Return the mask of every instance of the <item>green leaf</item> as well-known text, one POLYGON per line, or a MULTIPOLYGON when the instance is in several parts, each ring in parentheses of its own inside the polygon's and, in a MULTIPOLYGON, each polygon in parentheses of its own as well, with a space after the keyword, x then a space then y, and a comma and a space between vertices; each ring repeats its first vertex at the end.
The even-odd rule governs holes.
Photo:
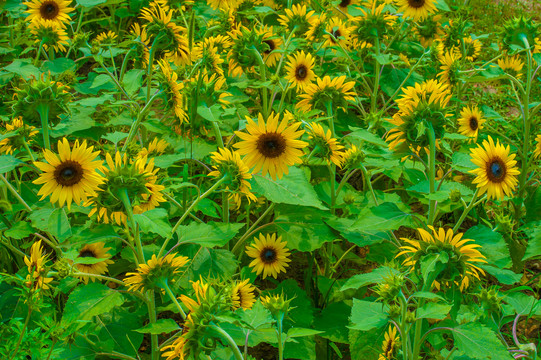
POLYGON ((509 251, 506 243, 501 234, 483 225, 478 225, 469 229, 464 234, 463 239, 471 239, 475 240, 475 243, 482 246, 478 249, 483 255, 485 255, 489 264, 496 266, 502 269, 510 266, 512 262, 509 255, 509 251))
POLYGON ((154 323, 150 323, 143 327, 135 330, 134 331, 141 333, 157 334, 168 333, 175 331, 180 329, 179 325, 172 319, 159 319, 154 323))
POLYGON ((430 302, 425 304, 421 307, 417 309, 416 318, 420 318, 435 319, 442 320, 446 318, 448 314, 452 307, 452 305, 438 303, 430 302))
POLYGON ((323 333, 323 331, 316 330, 312 329, 302 328, 297 328, 293 327, 295 328, 290 328, 287 333, 287 338, 305 337, 323 333))
POLYGON ((142 85, 142 80, 144 71, 140 69, 133 69, 126 72, 122 80, 122 84, 128 95, 132 96, 139 91, 142 85))
POLYGON ((432 253, 423 257, 421 261, 421 266, 420 266, 423 279, 425 283, 432 279, 431 283, 437 276, 440 272, 444 270, 445 266, 449 260, 447 252, 442 252, 437 254, 436 253, 432 253))
POLYGON ((110 76, 106 74, 100 74, 94 78, 90 87, 90 89, 97 88, 98 88, 106 84, 113 84, 114 86, 114 83, 110 76))
POLYGON ((40 70, 31 63, 33 61, 30 59, 16 59, 10 64, 4 67, 4 70, 18 75, 27 80, 33 78, 39 79, 41 74, 40 70))
POLYGON ((537 186, 534 191, 527 197, 525 201, 524 206, 526 210, 526 215, 524 221, 527 223, 541 220, 541 189, 537 186))
POLYGON ((54 236, 58 237, 62 241, 70 237, 72 234, 71 226, 68 218, 64 208, 56 209, 51 213, 48 222, 48 226, 49 230, 54 236))
POLYGON ((116 145, 119 142, 126 138, 127 138, 128 134, 123 132, 119 132, 117 131, 115 132, 109 133, 103 136, 102 135, 102 139, 108 140, 112 142, 112 143, 116 145))
POLYGON ((496 278, 500 282, 507 285, 512 285, 520 281, 522 274, 517 274, 510 270, 505 269, 501 269, 497 267, 483 264, 478 264, 477 266, 496 278))
POLYGON ((349 317, 351 313, 351 306, 350 306, 343 302, 336 302, 330 304, 322 310, 320 314, 316 315, 313 323, 315 328, 318 330, 325 331, 320 336, 335 342, 348 343, 348 331, 347 326, 349 323, 349 317))
POLYGON ((11 155, 0 155, 0 173, 3 174, 8 172, 14 169, 20 164, 23 162, 11 155))
POLYGON ((261 302, 257 301, 251 309, 245 310, 241 312, 241 320, 253 330, 256 330, 262 328, 269 328, 274 321, 272 316, 269 310, 264 307, 261 302))
POLYGON ((454 152, 452 156, 452 166, 454 169, 464 173, 468 173, 471 170, 477 168, 477 166, 471 161, 471 157, 469 154, 462 152, 454 152))
POLYGON ((351 133, 347 134, 344 138, 353 137, 369 143, 387 148, 388 145, 381 137, 377 136, 370 132, 364 129, 360 128, 352 127, 350 126, 351 133))
POLYGON ((197 114, 204 118, 206 120, 213 122, 218 122, 220 121, 220 117, 223 112, 221 105, 217 104, 215 104, 210 107, 206 106, 207 105, 199 106, 197 108, 197 114))
POLYGON ((421 298, 426 299, 433 300, 437 299, 439 300, 443 300, 445 299, 441 296, 430 292, 426 292, 420 291, 411 295, 411 297, 421 298))
POLYGON ((222 249, 214 249, 193 244, 186 244, 182 246, 187 248, 181 254, 192 259, 188 264, 181 282, 177 282, 178 286, 189 287, 189 280, 197 279, 201 276, 205 277, 214 277, 227 278, 232 276, 236 271, 238 263, 237 258, 230 251, 222 249))
POLYGON ((541 255, 541 221, 537 221, 539 222, 524 224, 524 231, 528 236, 529 240, 523 260, 531 259, 535 257, 539 258, 541 255))
POLYGON ((497 360, 512 359, 512 357, 501 342, 495 333, 489 328, 478 323, 470 323, 453 328, 453 335, 457 349, 461 350, 469 356, 475 359, 484 360, 497 360))
POLYGON ((107 2, 107 0, 76 0, 77 4, 78 4, 86 8, 92 8, 96 6, 107 2))
POLYGON ((379 356, 381 352, 381 345, 384 339, 384 333, 383 329, 375 328, 368 331, 361 331, 350 329, 348 334, 349 340, 349 346, 351 355, 351 359, 374 360, 379 360, 379 356))
POLYGON ((275 210, 275 217, 273 227, 282 236, 283 240, 287 241, 288 248, 301 251, 313 251, 320 248, 324 243, 333 241, 336 237, 332 230, 323 220, 327 213, 318 209, 288 205, 278 205, 275 210))
POLYGON ((46 73, 50 72, 53 75, 57 75, 71 69, 75 69, 75 63, 73 60, 66 58, 58 58, 51 61, 50 60, 44 61, 44 62, 41 68, 42 72, 46 73))
POLYGON ((4 235, 7 237, 18 240, 26 238, 26 237, 35 232, 34 228, 28 222, 24 221, 20 221, 15 223, 12 227, 5 231, 4 235))
POLYGON ((271 178, 262 176, 257 174, 253 176, 252 191, 265 196, 270 202, 279 203, 294 205, 309 206, 324 210, 328 210, 318 198, 316 193, 309 181, 306 174, 299 167, 290 167, 289 174, 284 176, 282 179, 272 180, 271 178))
POLYGON ((353 305, 350 319, 351 325, 347 328, 363 331, 367 331, 376 328, 380 328, 386 325, 389 320, 385 305, 381 303, 355 299, 353 299, 353 305))
POLYGON ((62 322, 65 326, 78 320, 90 320, 95 316, 111 311, 115 307, 122 305, 124 302, 124 298, 120 292, 111 289, 100 283, 92 283, 76 288, 70 295, 63 312, 62 322))
POLYGON ((35 228, 48 232, 49 230, 49 220, 52 214, 55 209, 49 207, 45 207, 39 209, 32 212, 28 217, 32 223, 35 228))
POLYGON ((400 273, 399 271, 393 268, 383 266, 373 270, 372 272, 368 273, 358 274, 353 276, 347 280, 340 290, 341 291, 345 291, 351 289, 358 289, 364 286, 376 283, 382 282, 386 278, 400 273))
POLYGON ((270 291, 262 293, 265 295, 279 295, 283 293, 287 299, 292 299, 290 306, 291 307, 287 317, 284 321, 284 328, 291 327, 304 327, 309 328, 313 321, 315 308, 314 310, 311 300, 307 295, 305 291, 299 287, 296 281, 292 279, 287 279, 287 280, 280 282, 276 288, 270 291))
POLYGON ((142 233, 149 233, 151 232, 159 235, 163 237, 167 237, 171 233, 172 229, 171 225, 167 222, 168 216, 167 211, 162 208, 157 208, 145 212, 141 214, 135 214, 134 216, 135 222, 140 226, 142 233))
POLYGON ((189 225, 185 226, 179 226, 177 230, 178 240, 179 243, 193 243, 205 247, 221 247, 228 243, 238 232, 246 224, 236 223, 217 223, 213 222, 205 223, 199 223, 193 222, 189 225))

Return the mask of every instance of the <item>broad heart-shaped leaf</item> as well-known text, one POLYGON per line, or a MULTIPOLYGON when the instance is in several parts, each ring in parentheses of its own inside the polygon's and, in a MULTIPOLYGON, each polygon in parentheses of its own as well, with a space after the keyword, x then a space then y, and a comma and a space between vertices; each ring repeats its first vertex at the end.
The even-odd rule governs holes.
POLYGON ((113 290, 100 283, 91 283, 89 284, 80 286, 71 293, 64 309, 62 320, 62 324, 66 326, 78 320, 90 320, 95 316, 108 312, 115 307, 123 304, 124 298, 120 292, 113 290))
POLYGON ((145 212, 141 214, 135 214, 134 217, 135 220, 139 225, 143 233, 147 233, 151 232, 159 235, 163 237, 167 237, 171 233, 172 229, 170 225, 167 221, 168 215, 166 210, 162 208, 157 208, 145 212))
POLYGON ((470 239, 475 240, 475 243, 482 246, 478 249, 482 254, 486 256, 488 263, 503 269, 511 265, 511 259, 507 245, 501 234, 483 225, 478 225, 469 229, 464 234, 463 239, 470 239))
POLYGON ((420 264, 421 272, 423 279, 425 283, 429 281, 432 283, 439 273, 444 270, 449 259, 448 255, 445 251, 440 253, 434 253, 426 255, 420 260, 420 264))
POLYGON ((506 349, 497 336, 491 329, 478 323, 470 323, 453 328, 453 335, 455 342, 455 347, 475 359, 484 360, 498 360, 513 359, 513 358, 506 349))
POLYGON ((287 243, 288 248, 301 251, 313 251, 320 248, 325 242, 333 241, 336 237, 331 228, 323 221, 323 217, 327 215, 326 212, 310 207, 303 207, 288 205, 278 205, 275 209, 275 215, 274 224, 272 225, 287 243))
POLYGON ((23 221, 19 221, 7 230, 5 231, 4 235, 7 237, 18 240, 22 239, 30 235, 30 234, 35 232, 35 229, 31 226, 29 222, 23 221))
POLYGON ((318 198, 316 193, 309 181, 308 177, 303 170, 297 167, 289 167, 289 175, 284 175, 282 179, 273 180, 269 177, 264 177, 259 174, 253 175, 252 188, 253 192, 257 193, 264 196, 269 200, 275 203, 278 203, 294 205, 309 206, 324 210, 328 210, 318 198))
POLYGON ((362 331, 350 329, 348 334, 351 359, 375 360, 379 360, 379 356, 381 352, 381 345, 384 339, 384 329, 374 328, 368 331, 362 331))
POLYGON ((382 282, 386 278, 400 273, 399 271, 393 268, 383 266, 373 270, 372 272, 368 273, 359 274, 355 275, 347 280, 340 290, 341 291, 352 289, 358 289, 364 286, 376 283, 382 282))
POLYGON ((438 319, 439 320, 445 319, 452 307, 452 305, 448 304, 436 303, 432 302, 428 302, 421 307, 417 309, 416 318, 438 319))
POLYGON ((185 288, 190 286, 189 281, 196 279, 203 275, 204 278, 211 277, 226 279, 232 276, 237 268, 238 262, 236 258, 230 251, 222 249, 214 249, 193 244, 183 244, 177 248, 180 255, 187 256, 191 261, 187 264, 181 277, 174 286, 181 286, 185 288))
POLYGON ((541 257, 541 221, 537 221, 539 222, 524 224, 524 232, 528 235, 529 239, 525 254, 523 260, 526 260, 535 257, 541 257))
POLYGON ((58 209, 54 209, 49 218, 48 225, 49 230, 53 235, 57 237, 61 240, 65 240, 72 235, 72 232, 70 223, 64 208, 60 208, 58 209))
POLYGON ((83 7, 87 8, 91 8, 96 6, 107 2, 107 0, 76 0, 77 4, 81 5, 83 7))
POLYGON ((361 128, 351 127, 352 126, 348 127, 353 131, 345 136, 346 137, 351 137, 376 145, 386 148, 389 145, 382 138, 376 135, 375 135, 367 130, 361 128))
POLYGON ((363 300, 353 299, 353 305, 350 319, 351 325, 347 328, 363 331, 367 331, 376 328, 380 328, 384 326, 388 323, 389 319, 387 311, 387 306, 382 303, 376 302, 372 302, 363 300))
POLYGON ((16 74, 27 80, 33 77, 39 79, 41 73, 39 69, 33 65, 31 59, 15 59, 12 63, 8 65, 3 68, 5 70, 16 74))
POLYGON ((471 160, 471 156, 468 154, 461 152, 455 152, 452 156, 452 167, 457 170, 461 172, 467 173, 471 170, 476 168, 476 166, 471 160))
POLYGON ((217 104, 215 104, 210 107, 209 107, 205 105, 199 106, 197 108, 197 114, 204 118, 206 120, 213 122, 218 122, 220 121, 220 117, 223 112, 221 105, 217 104))
POLYGON ((229 242, 245 224, 237 223, 215 223, 217 222, 199 223, 194 222, 186 226, 179 226, 177 230, 177 234, 179 238, 178 243, 192 243, 206 247, 221 247, 229 242))
POLYGON ((507 285, 512 285, 520 281, 522 277, 522 273, 515 273, 511 270, 501 269, 497 267, 484 264, 478 264, 479 267, 489 274, 493 276, 500 282, 507 285))
POLYGON ((0 155, 0 174, 3 174, 8 172, 14 169, 20 164, 23 162, 11 155, 0 155))
POLYGON ((347 343, 348 341, 348 331, 347 326, 349 323, 349 317, 351 313, 351 306, 350 306, 343 302, 336 302, 330 304, 321 311, 321 313, 316 315, 313 323, 315 328, 318 330, 324 331, 320 336, 334 342, 347 343))
POLYGON ((284 331, 291 327, 303 327, 308 328, 311 326, 314 316, 315 309, 313 308, 311 300, 307 295, 305 291, 299 287, 296 281, 292 279, 288 279, 283 281, 274 289, 270 291, 265 291, 263 295, 279 295, 283 293, 287 299, 293 299, 290 304, 290 307, 294 307, 289 311, 289 316, 284 321, 284 331))
POLYGON ((143 327, 135 330, 134 331, 141 333, 158 334, 165 333, 169 333, 180 329, 179 325, 172 319, 159 319, 154 323, 150 323, 143 327))
POLYGON ((127 93, 132 96, 141 88, 144 71, 140 69, 131 69, 125 73, 124 78, 123 76, 122 82, 127 93))

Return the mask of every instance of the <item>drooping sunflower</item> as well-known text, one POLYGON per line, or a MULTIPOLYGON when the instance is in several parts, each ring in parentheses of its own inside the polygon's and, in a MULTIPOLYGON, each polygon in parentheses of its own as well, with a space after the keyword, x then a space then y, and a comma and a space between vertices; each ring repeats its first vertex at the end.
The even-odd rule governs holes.
POLYGON ((212 46, 205 45, 205 42, 199 42, 192 50, 192 61, 195 62, 199 61, 199 68, 204 71, 210 73, 215 73, 222 78, 224 71, 222 65, 224 61, 220 56, 216 47, 212 46))
POLYGON ((316 109, 326 111, 327 103, 331 103, 333 107, 347 108, 347 102, 354 100, 355 93, 353 89, 355 84, 354 81, 346 82, 346 75, 331 79, 328 75, 322 79, 318 77, 316 78, 316 82, 305 87, 305 93, 300 95, 302 100, 297 103, 296 108, 306 112, 316 109))
POLYGON ((188 117, 184 105, 184 98, 181 91, 184 87, 183 83, 178 81, 178 74, 172 70, 168 61, 164 59, 158 62, 161 70, 163 92, 165 99, 164 103, 166 110, 173 110, 180 123, 180 125, 188 121, 188 117))
POLYGON ((230 198, 232 198, 238 202, 238 195, 243 195, 250 201, 257 201, 257 197, 251 192, 251 185, 247 180, 253 177, 248 167, 240 157, 239 152, 230 150, 225 148, 220 148, 217 152, 213 152, 211 157, 215 163, 213 167, 214 170, 207 175, 217 178, 220 178, 224 176, 228 177, 226 184, 226 189, 232 192, 230 198))
POLYGON ((433 0, 395 0, 396 5, 398 8, 398 12, 402 12, 405 18, 410 18, 414 21, 422 20, 431 14, 436 12, 435 1, 433 0))
POLYGON ((359 50, 372 47, 378 40, 381 41, 391 33, 396 17, 391 14, 388 10, 385 3, 379 4, 376 0, 372 0, 362 4, 368 8, 359 8, 361 15, 349 19, 349 21, 351 32, 352 48, 359 50))
POLYGON ((6 128, 7 132, 16 131, 15 135, 11 137, 5 138, 0 141, 0 153, 13 154, 14 151, 24 149, 25 143, 28 145, 32 140, 32 139, 38 132, 34 126, 26 125, 23 121, 21 116, 14 118, 11 124, 7 123, 6 128))
POLYGON ((535 157, 541 157, 541 134, 538 134, 535 139, 536 143, 535 148, 533 153, 535 157))
POLYGON ((433 226, 428 226, 431 233, 421 228, 417 229, 421 238, 420 240, 414 239, 401 238, 407 245, 402 246, 396 257, 403 255, 407 256, 403 263, 406 266, 419 269, 423 258, 437 254, 446 253, 449 258, 445 267, 437 276, 432 285, 438 288, 442 285, 447 286, 454 284, 459 285, 460 291, 465 290, 474 279, 480 279, 480 274, 483 275, 486 273, 475 264, 481 263, 487 263, 485 256, 478 250, 482 246, 469 239, 463 239, 463 233, 454 233, 452 229, 445 231, 442 227, 437 230, 433 226))
POLYGON ((505 72, 509 73, 517 78, 521 78, 522 74, 521 72, 524 66, 524 62, 520 58, 518 55, 512 56, 511 57, 506 55, 502 58, 498 59, 497 63, 500 68, 505 72))
POLYGON ((395 326, 391 326, 385 334, 384 339, 382 346, 382 353, 379 354, 378 360, 390 360, 394 359, 394 354, 398 346, 399 338, 397 335, 397 330, 395 326))
POLYGON ((255 287, 251 284, 250 284, 248 279, 242 281, 236 281, 231 294, 232 308, 234 310, 241 308, 246 310, 251 308, 255 302, 255 294, 254 296, 255 287))
POLYGON ((71 6, 71 0, 32 0, 24 3, 29 9, 25 12, 29 14, 27 18, 28 22, 34 22, 38 20, 47 20, 57 22, 60 26, 65 28, 66 24, 71 20, 69 13, 75 10, 71 6))
POLYGON ((327 25, 327 18, 324 12, 323 14, 316 14, 311 17, 309 24, 309 28, 305 34, 305 38, 310 42, 318 42, 322 40, 326 33, 325 33, 327 25))
POLYGON ((41 239, 32 245, 31 250, 31 255, 29 259, 26 255, 24 261, 27 266, 29 275, 26 278, 26 286, 34 291, 41 289, 45 290, 49 288, 48 284, 54 279, 50 278, 46 278, 46 270, 44 266, 47 259, 47 255, 43 254, 43 250, 41 246, 41 239))
POLYGON ((135 272, 126 273, 126 277, 124 281, 129 291, 138 291, 145 292, 151 290, 158 290, 175 281, 176 276, 189 261, 188 257, 182 256, 178 256, 176 252, 159 258, 158 259, 154 253, 151 258, 145 263, 139 264, 139 265, 135 272))
POLYGON ((276 237, 276 234, 268 235, 259 234, 259 240, 256 236, 254 244, 246 248, 246 254, 254 259, 249 266, 253 268, 252 272, 256 272, 258 275, 263 273, 263 278, 270 276, 276 278, 280 272, 286 272, 285 267, 289 266, 288 262, 292 261, 288 258, 290 254, 289 250, 286 246, 288 242, 282 241, 281 236, 276 237))
POLYGON ((505 195, 511 196, 513 190, 516 186, 518 182, 517 177, 520 173, 516 166, 515 154, 510 154, 510 149, 509 145, 506 147, 497 140, 496 145, 493 140, 489 135, 488 140, 484 140, 482 146, 479 145, 476 149, 472 149, 470 154, 471 160, 479 168, 469 171, 477 176, 473 181, 479 189, 479 196, 486 192, 489 200, 492 198, 502 200, 505 195))
POLYGON ((286 72, 286 77, 289 82, 292 86, 300 91, 304 91, 305 88, 312 83, 316 76, 313 70, 314 68, 314 59, 310 53, 305 54, 304 51, 302 51, 289 56, 288 60, 289 60, 285 68, 286 72))
POLYGON ((243 140, 233 145, 238 149, 238 153, 244 155, 244 160, 247 166, 251 168, 255 166, 254 172, 262 171, 264 177, 268 172, 273 179, 280 178, 289 172, 288 167, 301 163, 302 149, 308 145, 306 142, 299 140, 305 130, 297 130, 301 123, 297 122, 289 125, 285 118, 279 123, 279 114, 271 113, 265 123, 263 115, 259 112, 257 125, 250 117, 247 117, 246 133, 237 130, 235 134, 243 140))
POLYGON ((47 149, 44 150, 44 157, 47 162, 34 162, 34 165, 38 167, 43 173, 32 183, 36 184, 43 184, 37 195, 41 195, 41 200, 50 195, 50 200, 53 204, 57 202, 61 208, 66 202, 69 210, 72 202, 79 204, 90 196, 95 196, 99 186, 104 182, 104 178, 95 170, 102 166, 102 161, 96 159, 100 151, 93 152, 94 146, 87 147, 86 140, 81 144, 76 140, 72 150, 68 141, 65 137, 64 139, 58 141, 58 155, 47 149))
POLYGON ((482 113, 476 105, 472 107, 468 106, 462 109, 460 113, 461 117, 458 120, 459 128, 458 130, 460 134, 470 137, 474 141, 476 141, 478 134, 479 130, 483 129, 483 124, 485 120, 482 113))
POLYGON ((355 145, 351 145, 343 154, 342 156, 341 167, 345 169, 353 169, 357 167, 360 162, 364 159, 364 154, 361 149, 358 149, 355 145))
MULTIPOLYGON (((87 264, 83 263, 76 263, 75 266, 79 272, 98 275, 104 275, 107 271, 108 265, 113 263, 113 261, 109 259, 112 256, 106 252, 111 249, 110 247, 104 248, 104 242, 96 242, 98 243, 87 244, 82 247, 79 251, 79 255, 76 257, 83 259, 99 259, 102 261, 96 262, 92 261, 87 264)), ((93 283, 97 278, 86 276, 81 276, 81 279, 86 283, 88 283, 89 278, 93 283)))
POLYGON ((441 24, 442 15, 436 15, 431 17, 430 16, 421 21, 417 21, 417 26, 413 30, 418 36, 420 42, 423 47, 427 47, 431 46, 434 41, 440 39, 444 34, 443 28, 441 24))
POLYGON ((309 11, 306 5, 297 4, 292 6, 291 9, 288 8, 284 10, 284 14, 280 15, 277 21, 289 32, 296 28, 296 34, 303 35, 307 32, 311 24, 312 18, 315 13, 314 9, 309 11))
POLYGON ((51 46, 56 52, 61 51, 65 52, 66 50, 65 46, 68 46, 68 37, 66 32, 64 28, 57 22, 49 20, 38 19, 33 22, 29 28, 36 39, 35 42, 37 45, 41 44, 46 51, 51 46))
POLYGON ((323 46, 330 47, 336 46, 336 47, 340 46, 341 48, 345 49, 349 46, 351 29, 343 20, 335 17, 336 18, 331 18, 329 22, 326 27, 326 34, 324 35, 325 41, 323 46))
POLYGON ((151 44, 149 40, 148 35, 145 28, 140 26, 138 23, 134 23, 130 29, 130 34, 132 38, 134 43, 136 43, 136 53, 140 55, 134 59, 137 67, 147 67, 149 62, 149 51, 151 44))
POLYGON ((459 53, 452 51, 447 51, 440 59, 441 64, 440 69, 441 71, 438 76, 442 82, 447 84, 451 87, 457 85, 459 80, 460 62, 461 55, 459 53))
POLYGON ((328 164, 333 163, 337 166, 341 166, 343 161, 344 151, 344 146, 339 143, 337 139, 332 137, 332 134, 330 129, 325 130, 320 124, 314 122, 310 124, 309 134, 310 144, 315 151, 315 153, 328 164))

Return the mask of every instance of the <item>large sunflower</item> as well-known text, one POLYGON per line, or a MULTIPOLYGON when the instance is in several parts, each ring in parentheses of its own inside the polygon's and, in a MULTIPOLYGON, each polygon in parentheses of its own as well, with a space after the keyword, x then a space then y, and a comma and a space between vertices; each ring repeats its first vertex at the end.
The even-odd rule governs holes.
POLYGON ((234 286, 231 294, 232 308, 234 310, 241 308, 246 309, 251 309, 255 301, 255 297, 254 293, 255 287, 251 284, 250 284, 248 279, 242 281, 237 281, 234 286))
POLYGON ((326 35, 324 35, 325 41, 323 46, 327 46, 330 47, 335 46, 339 46, 345 49, 349 46, 350 36, 351 30, 342 19, 336 18, 332 18, 327 25, 326 30, 326 35))
POLYGON ((296 164, 300 164, 303 153, 301 149, 308 145, 305 141, 298 140, 305 131, 298 129, 300 122, 294 123, 288 126, 288 122, 284 118, 280 123, 278 114, 271 113, 266 122, 263 118, 262 114, 258 114, 258 124, 248 117, 246 126, 247 134, 236 130, 235 134, 243 140, 234 145, 238 150, 239 154, 245 155, 244 160, 247 166, 251 168, 255 166, 254 172, 262 171, 264 177, 268 172, 273 179, 282 178, 283 174, 288 174, 288 167, 296 164))
POLYGON ((480 190, 480 195, 487 193, 488 198, 503 199, 505 195, 511 195, 518 182, 516 177, 520 172, 516 166, 515 154, 510 154, 510 146, 506 147, 497 140, 496 145, 493 140, 489 135, 488 141, 484 140, 483 145, 471 150, 471 160, 478 168, 468 172, 475 174, 476 178, 472 181, 480 190))
POLYGON ((460 113, 461 117, 458 120, 459 127, 458 132, 463 135, 470 137, 474 141, 476 141, 478 134, 479 130, 483 129, 483 124, 485 120, 482 113, 477 106, 471 107, 467 106, 462 109, 460 113))
POLYGON ((70 7, 72 1, 68 0, 31 0, 33 1, 23 3, 28 7, 27 13, 29 14, 27 18, 28 21, 33 22, 40 20, 47 20, 57 22, 60 26, 65 27, 65 24, 70 22, 71 17, 67 14, 75 10, 70 7))
POLYGON ((285 69, 287 74, 286 77, 292 87, 296 87, 299 91, 303 91, 306 87, 312 83, 316 76, 313 70, 314 66, 314 59, 310 53, 305 54, 304 51, 301 51, 288 57, 289 61, 285 69))
POLYGON ((437 230, 433 226, 429 226, 430 233, 424 229, 418 228, 421 240, 413 239, 401 238, 407 245, 402 246, 396 257, 403 255, 407 256, 404 265, 419 269, 424 258, 436 254, 446 253, 448 258, 445 268, 437 276, 434 280, 434 284, 438 289, 440 285, 450 285, 454 283, 459 285, 461 291, 469 286, 470 282, 474 279, 480 279, 479 273, 484 275, 484 271, 477 266, 476 263, 486 263, 486 257, 477 249, 482 246, 469 239, 462 239, 463 233, 454 234, 452 228, 445 231, 442 227, 437 230))
POLYGON ((277 275, 281 272, 286 272, 285 267, 289 266, 290 259, 288 258, 290 254, 288 248, 286 248, 287 242, 282 242, 281 236, 276 237, 276 234, 268 235, 259 234, 259 239, 255 238, 254 244, 246 248, 246 254, 254 259, 249 266, 253 268, 253 272, 257 272, 257 275, 263 273, 263 279, 270 275, 277 279, 277 275))
MULTIPOLYGON (((78 258, 87 259, 91 259, 102 260, 98 262, 92 261, 87 264, 83 263, 79 263, 75 264, 76 269, 83 273, 101 275, 107 272, 108 265, 113 263, 113 261, 109 259, 111 255, 106 252, 112 248, 104 248, 104 242, 96 242, 98 243, 87 244, 82 247, 79 252, 78 258)), ((81 278, 86 284, 90 278, 91 281, 95 281, 95 277, 81 276, 81 278)))
POLYGON ((130 291, 138 291, 145 292, 149 290, 157 290, 161 289, 169 283, 174 282, 182 267, 183 267, 187 264, 189 259, 184 256, 177 256, 177 253, 173 253, 162 257, 157 258, 155 254, 145 263, 140 264, 135 272, 126 273, 126 277, 124 282, 130 291))
POLYGON ((93 152, 94 146, 87 147, 86 140, 80 145, 78 140, 76 140, 72 150, 68 141, 65 137, 62 141, 58 140, 58 155, 47 149, 44 150, 44 155, 46 162, 34 162, 34 165, 38 167, 43 173, 32 183, 39 184, 43 184, 37 195, 42 195, 41 200, 50 194, 52 203, 58 202, 60 207, 66 203, 69 209, 71 205, 72 201, 79 204, 90 196, 95 196, 99 186, 104 182, 104 178, 95 170, 102 167, 102 161, 96 159, 100 151, 93 152))
POLYGON ((411 18, 415 21, 422 20, 430 14, 436 12, 435 1, 433 0, 396 0, 395 3, 398 8, 398 12, 402 12, 405 18, 411 18))
POLYGON ((345 75, 331 79, 328 75, 322 79, 318 77, 316 78, 316 82, 305 87, 305 93, 300 95, 302 100, 297 103, 296 107, 303 111, 308 112, 314 109, 326 110, 326 103, 331 102, 334 107, 339 107, 343 108, 347 107, 347 102, 354 100, 354 87, 355 83, 353 81, 345 82, 346 78, 345 75))

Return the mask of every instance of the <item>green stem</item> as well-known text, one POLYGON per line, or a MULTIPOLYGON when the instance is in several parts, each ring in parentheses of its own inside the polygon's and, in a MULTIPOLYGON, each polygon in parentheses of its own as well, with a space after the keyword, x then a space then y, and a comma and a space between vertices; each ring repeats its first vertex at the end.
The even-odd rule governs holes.
MULTIPOLYGON (((149 321, 151 324, 156 323, 157 319, 155 303, 155 295, 152 289, 149 293, 149 301, 147 302, 147 306, 149 313, 149 321)), ((151 360, 159 360, 160 350, 159 352, 158 338, 158 334, 151 334, 151 360)))
POLYGON ((145 258, 139 233, 138 225, 136 224, 131 203, 129 199, 127 189, 123 188, 118 191, 118 195, 124 206, 131 226, 132 227, 134 242, 135 242, 138 254, 137 263, 139 264, 145 262, 145 258))
POLYGON ((36 54, 36 56, 34 60, 34 66, 38 67, 38 63, 42 49, 43 45, 43 39, 40 43, 38 50, 36 54))
MULTIPOLYGON (((435 193, 436 189, 436 142, 435 133, 431 123, 430 122, 428 127, 429 147, 429 161, 428 165, 429 169, 429 192, 431 195, 435 193)), ((431 199, 429 202, 429 208, 428 225, 433 225, 435 219, 436 213, 436 200, 431 199)))
POLYGON ((229 194, 226 192, 225 191, 222 195, 222 221, 225 223, 229 223, 229 194))
POLYGON ((10 358, 10 360, 15 359, 15 357, 19 349, 19 347, 26 332, 27 327, 31 316, 32 310, 32 303, 31 305, 30 300, 29 298, 28 307, 28 312, 22 330, 21 328, 21 333, 18 339, 17 343, 13 352, 10 358))
MULTIPOLYGON (((253 46, 252 45, 252 50, 254 53, 259 64, 261 79, 262 82, 266 82, 267 79, 266 74, 266 66, 261 55, 257 49, 253 46)), ((264 119, 267 119, 269 114, 268 103, 268 91, 266 86, 263 86, 261 90, 262 92, 262 113, 264 117, 264 119)))
POLYGON ((24 200, 18 193, 15 189, 8 181, 5 177, 4 174, 0 174, 0 177, 2 181, 13 195, 17 198, 20 203, 30 212, 32 212, 32 210, 29 206, 24 200))
POLYGON ((399 301, 401 308, 400 331, 403 339, 402 340, 403 345, 402 346, 403 360, 408 360, 409 343, 409 339, 407 336, 406 326, 407 327, 406 321, 407 313, 407 302, 405 297, 402 291, 400 291, 399 301))
POLYGON ((132 141, 135 136, 142 121, 146 113, 152 104, 161 93, 161 91, 157 91, 147 103, 143 109, 139 112, 137 119, 133 122, 128 134, 128 136, 122 148, 122 152, 126 151, 128 144, 132 141))
POLYGON ((338 196, 341 191, 341 190, 345 184, 346 184, 353 174, 355 174, 358 169, 354 169, 352 170, 348 170, 341 180, 339 184, 336 192, 336 196, 338 196))
POLYGON ((252 225, 245 233, 237 242, 234 247, 233 246, 232 252, 237 255, 241 254, 240 252, 240 248, 244 245, 244 241, 248 238, 253 231, 259 224, 274 208, 275 204, 271 203, 265 211, 252 225))
POLYGON ((165 282, 161 284, 170 298, 175 304, 177 307, 183 319, 187 318, 186 317, 186 314, 179 303, 176 297, 173 293, 168 285, 167 281, 163 281, 165 282))
MULTIPOLYGON (((377 104, 377 97, 379 88, 380 74, 380 68, 381 66, 377 58, 375 60, 375 78, 373 90, 371 98, 371 113, 375 113, 377 104)), ((375 38, 375 44, 376 56, 380 56, 380 47, 379 38, 377 35, 375 38)))
POLYGON ((213 324, 210 327, 216 331, 226 340, 234 354, 236 360, 244 360, 244 359, 240 350, 233 339, 232 338, 227 332, 217 325, 213 324))
POLYGON ((221 131, 217 122, 215 121, 211 121, 215 134, 216 140, 219 146, 219 147, 223 148, 225 147, 221 133, 221 131))
POLYGON ((468 214, 471 209, 476 205, 475 201, 476 201, 479 191, 479 188, 477 188, 474 194, 470 203, 463 211, 463 212, 453 228, 453 232, 457 232, 460 227, 460 226, 468 214))
POLYGON ((38 114, 39 112, 42 127, 44 143, 45 148, 50 150, 51 148, 50 144, 49 131, 49 108, 48 104, 44 103, 40 103, 37 108, 38 114))
POLYGON ((182 223, 193 209, 200 201, 208 196, 212 193, 224 182, 225 182, 228 177, 227 175, 218 180, 215 184, 204 193, 199 196, 186 210, 179 220, 177 222, 173 228, 170 235, 166 239, 163 244, 159 252, 158 257, 162 256, 168 243, 176 232, 176 230, 182 223))
POLYGON ((124 75, 126 71, 129 58, 133 51, 133 49, 129 49, 124 57, 119 77, 119 81, 122 82, 123 78, 124 75))
POLYGON ((278 318, 277 321, 277 330, 278 346, 279 346, 278 350, 279 356, 279 360, 283 360, 284 344, 284 343, 282 340, 283 322, 281 318, 278 318))
POLYGON ((102 275, 88 273, 80 272, 75 272, 71 275, 78 277, 90 277, 106 281, 115 283, 119 285, 125 286, 126 284, 120 280, 110 277, 102 275))
POLYGON ((147 71, 147 95, 146 99, 148 104, 150 97, 152 81, 153 62, 156 50, 156 47, 161 37, 161 34, 158 34, 154 40, 150 50, 149 53, 149 61, 147 71))
POLYGON ((25 139, 23 139, 23 145, 25 149, 29 155, 30 158, 33 163, 35 161, 35 159, 25 139))
POLYGON ((367 170, 364 165, 361 164, 360 167, 361 170, 365 179, 366 186, 367 186, 371 193, 375 204, 376 206, 380 206, 379 205, 377 198, 373 189, 371 181, 367 170))

